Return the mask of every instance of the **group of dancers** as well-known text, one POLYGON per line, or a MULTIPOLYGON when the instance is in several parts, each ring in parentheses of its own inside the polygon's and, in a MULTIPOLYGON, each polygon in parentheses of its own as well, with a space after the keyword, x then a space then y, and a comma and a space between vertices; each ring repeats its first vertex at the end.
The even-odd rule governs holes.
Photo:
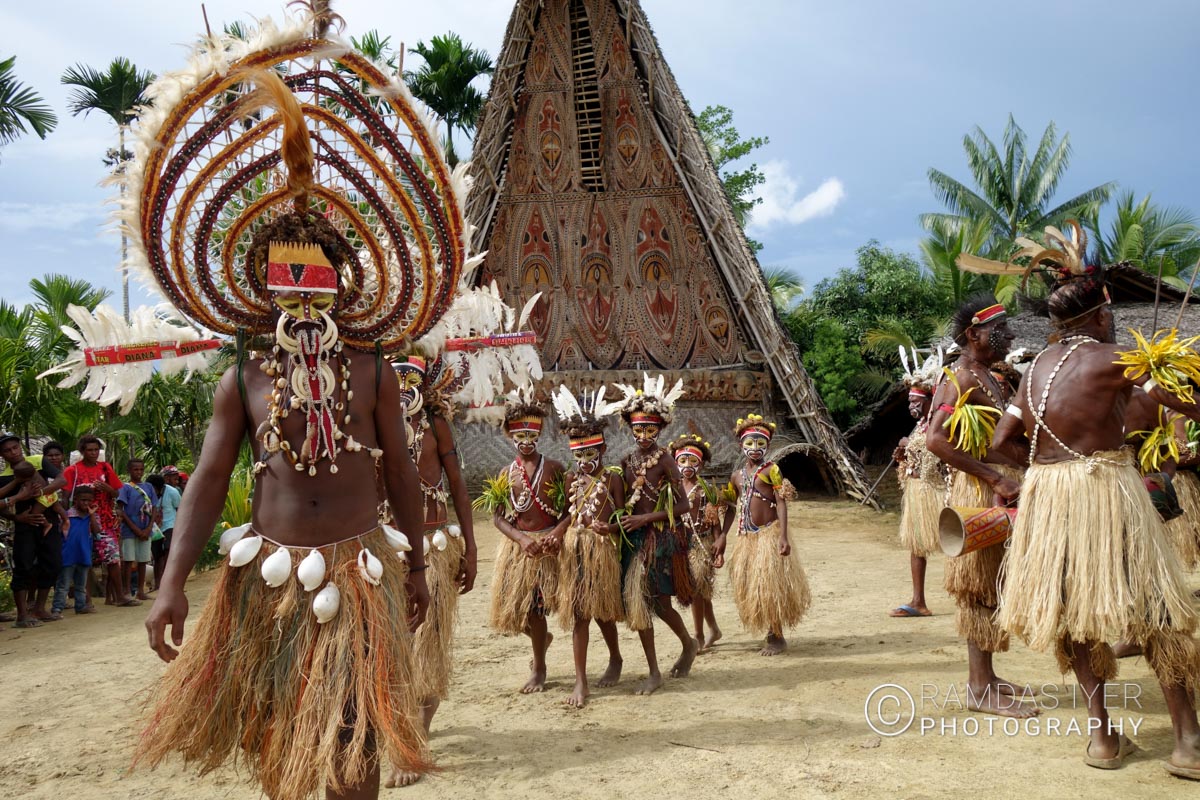
POLYGON ((1054 330, 1048 347, 1023 365, 1007 359, 1013 339, 1004 306, 988 295, 971 298, 958 309, 950 324, 956 358, 950 362, 941 349, 907 369, 909 408, 918 424, 897 450, 903 490, 900 537, 911 556, 913 599, 890 612, 895 617, 929 616, 924 590, 926 559, 939 548, 939 519, 947 507, 969 513, 998 505, 1016 509, 1010 539, 946 559, 945 588, 956 604, 956 627, 968 650, 967 707, 976 711, 1020 718, 1040 713, 1026 685, 997 677, 992 656, 1006 651, 1014 634, 1038 651, 1054 651, 1062 673, 1073 671, 1088 700, 1088 715, 1095 721, 1083 760, 1100 769, 1118 769, 1135 745, 1110 725, 1102 685, 1117 675, 1117 656, 1142 653, 1161 684, 1173 724, 1176 745, 1165 766, 1172 775, 1200 780, 1200 737, 1193 693, 1200 679, 1200 653, 1194 638, 1198 614, 1184 580, 1185 569, 1195 568, 1200 532, 1200 494, 1195 473, 1196 445, 1187 425, 1200 417, 1190 384, 1198 378, 1196 352, 1173 332, 1162 332, 1133 351, 1118 346, 1103 269, 1083 265, 1084 232, 1072 223, 1070 234, 1047 228, 1047 246, 1013 271, 1046 274, 1050 292, 1044 304, 1054 330))

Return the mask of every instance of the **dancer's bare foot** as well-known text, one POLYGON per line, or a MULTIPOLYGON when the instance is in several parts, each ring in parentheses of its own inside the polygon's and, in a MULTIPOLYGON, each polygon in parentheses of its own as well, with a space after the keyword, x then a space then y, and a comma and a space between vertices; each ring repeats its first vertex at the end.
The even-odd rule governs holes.
POLYGON ((597 682, 597 686, 601 688, 606 688, 614 686, 619 682, 622 673, 623 665, 623 660, 619 658, 611 659, 606 670, 602 675, 597 682))
POLYGON ((1113 652, 1115 657, 1119 659, 1139 656, 1143 654, 1143 648, 1138 644, 1132 641, 1122 641, 1113 646, 1113 652))
POLYGON ((385 783, 385 788, 400 788, 413 785, 421 779, 422 775, 418 773, 408 771, 397 768, 392 773, 385 783))
POLYGON ((774 634, 768 634, 764 647, 758 652, 762 656, 775 656, 783 653, 786 649, 787 644, 785 639, 781 636, 777 636, 774 634))
POLYGON ((992 684, 1000 694, 1007 696, 1015 697, 1032 698, 1036 696, 1037 692, 1030 684, 1020 684, 994 676, 992 684))
POLYGON ((541 669, 536 668, 536 659, 531 659, 530 665, 531 675, 529 679, 524 686, 520 689, 520 693, 525 694, 539 693, 545 691, 545 686, 547 671, 545 665, 545 657, 550 645, 554 639, 553 634, 548 632, 546 638, 546 642, 541 654, 541 660, 543 665, 541 669))
POLYGON ((684 649, 676 663, 673 666, 670 672, 671 677, 676 678, 681 678, 688 677, 693 663, 699 650, 697 642, 693 639, 689 637, 684 645, 684 649))
POLYGON ((564 702, 569 706, 575 708, 582 708, 586 705, 587 699, 590 695, 586 682, 577 680, 574 688, 572 692, 564 702))
MULTIPOLYGON (((1040 715, 1041 709, 1035 704, 1023 702, 1001 690, 1001 682, 997 680, 982 687, 967 686, 967 708, 972 711, 1022 719, 1040 715)), ((1013 684, 1007 684, 1011 689, 1013 684)))
POLYGON ((721 639, 723 634, 719 628, 714 625, 710 625, 710 629, 708 634, 703 643, 702 651, 706 651, 710 649, 721 639))
POLYGON ((661 673, 653 673, 635 690, 635 695, 649 695, 653 693, 663 685, 663 679, 661 673))

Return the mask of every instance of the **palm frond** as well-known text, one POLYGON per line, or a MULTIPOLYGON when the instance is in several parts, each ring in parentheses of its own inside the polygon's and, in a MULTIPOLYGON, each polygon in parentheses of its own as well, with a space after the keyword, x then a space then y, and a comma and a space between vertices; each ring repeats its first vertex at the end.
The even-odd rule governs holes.
POLYGON ((17 80, 14 72, 16 56, 0 61, 0 146, 7 144, 30 131, 43 140, 57 126, 57 118, 52 109, 38 93, 17 80))

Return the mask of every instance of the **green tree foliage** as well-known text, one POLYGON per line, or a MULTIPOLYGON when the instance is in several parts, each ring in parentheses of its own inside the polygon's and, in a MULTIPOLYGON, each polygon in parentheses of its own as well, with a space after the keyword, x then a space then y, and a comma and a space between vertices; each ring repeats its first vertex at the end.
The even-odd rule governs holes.
POLYGON ((1150 193, 1137 202, 1133 191, 1125 191, 1116 200, 1113 218, 1107 230, 1102 230, 1098 213, 1091 213, 1084 222, 1090 233, 1093 262, 1103 264, 1127 261, 1157 276, 1161 267, 1164 282, 1185 291, 1188 282, 1180 276, 1190 271, 1200 258, 1200 227, 1195 216, 1184 209, 1153 204, 1150 193))
POLYGON ((16 56, 0 61, 0 147, 5 145, 28 133, 33 133, 43 140, 57 126, 57 118, 50 107, 38 93, 17 80, 15 73, 16 56))
POLYGON ((815 320, 811 330, 811 345, 804 357, 805 365, 831 415, 840 426, 845 427, 853 423, 857 417, 861 408, 856 389, 857 383, 856 379, 866 368, 859 348, 848 334, 846 326, 833 317, 823 317, 815 320))
POLYGON ((1086 214, 1108 200, 1115 188, 1112 182, 1093 187, 1051 207, 1053 197, 1069 165, 1071 151, 1068 133, 1059 138, 1055 124, 1049 123, 1033 153, 1028 152, 1026 134, 1010 115, 998 147, 979 126, 962 140, 973 187, 935 168, 928 171, 931 190, 947 211, 921 215, 921 224, 928 230, 941 229, 952 231, 962 226, 984 221, 990 231, 989 247, 1008 247, 1018 235, 1039 236, 1046 225, 1061 226, 1065 219, 1086 214))
POLYGON ((424 62, 418 69, 405 72, 404 79, 412 93, 429 107, 438 120, 447 126, 444 143, 448 162, 452 167, 460 161, 454 149, 453 134, 457 129, 468 137, 472 136, 480 114, 486 102, 486 94, 473 83, 481 76, 494 74, 494 67, 490 54, 464 42, 458 34, 452 32, 442 36, 433 36, 428 44, 420 41, 410 52, 421 57, 424 62))
MULTIPOLYGON (((739 224, 744 228, 749 222, 753 208, 763 201, 755 195, 756 191, 766 180, 755 162, 742 169, 734 169, 729 166, 748 156, 754 151, 769 143, 768 137, 751 137, 744 140, 734 125, 732 112, 727 106, 707 106, 696 118, 701 136, 708 149, 739 224)), ((747 238, 752 251, 757 253, 762 247, 761 243, 747 238)))

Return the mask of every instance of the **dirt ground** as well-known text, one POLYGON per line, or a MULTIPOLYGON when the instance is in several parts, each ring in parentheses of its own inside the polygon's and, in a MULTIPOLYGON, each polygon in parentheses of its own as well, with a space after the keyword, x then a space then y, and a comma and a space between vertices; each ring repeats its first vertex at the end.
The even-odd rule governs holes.
MULTIPOLYGON (((953 606, 941 588, 943 559, 932 559, 929 572, 931 619, 890 619, 885 612, 909 598, 908 559, 895 542, 895 518, 840 501, 802 501, 792 506, 793 538, 810 576, 815 601, 809 616, 789 637, 791 651, 777 659, 757 656, 757 642, 741 631, 722 575, 716 609, 726 637, 712 653, 699 657, 691 679, 673 680, 649 699, 630 694, 645 668, 635 635, 622 631, 625 678, 615 689, 595 690, 588 708, 573 712, 561 702, 572 685, 569 637, 561 634, 549 653, 550 681, 545 695, 520 696, 515 690, 527 678, 528 647, 525 640, 499 637, 485 627, 488 589, 498 533, 480 525, 480 584, 462 603, 453 694, 435 719, 432 746, 444 771, 411 789, 384 790, 383 795, 430 798, 649 797, 878 797, 1024 796, 1156 798, 1194 796, 1198 787, 1169 777, 1161 766, 1171 747, 1171 726, 1156 684, 1143 661, 1123 662, 1117 716, 1143 722, 1134 738, 1142 749, 1120 772, 1102 772, 1083 766, 1084 737, 1064 732, 1069 722, 1085 720, 1082 701, 1074 709, 1070 683, 1057 674, 1052 656, 1033 653, 1019 644, 997 659, 1002 676, 1038 684, 1060 684, 1041 697, 1045 720, 1056 719, 1064 733, 1006 735, 999 723, 988 733, 985 718, 963 712, 950 694, 965 678, 965 647, 953 634, 953 606), (867 725, 863 709, 873 688, 895 682, 912 694, 935 729, 882 738, 867 725)), ((148 605, 135 609, 107 609, 31 631, 0 631, 0 798, 57 799, 256 798, 260 794, 229 769, 198 779, 176 763, 152 772, 130 772, 139 694, 164 668, 146 645, 142 624, 148 605)), ((213 580, 208 573, 189 583, 193 621, 213 580)), ((664 672, 678 655, 678 643, 659 625, 659 650, 664 672)), ((605 664, 602 641, 592 635, 592 680, 605 664)))

